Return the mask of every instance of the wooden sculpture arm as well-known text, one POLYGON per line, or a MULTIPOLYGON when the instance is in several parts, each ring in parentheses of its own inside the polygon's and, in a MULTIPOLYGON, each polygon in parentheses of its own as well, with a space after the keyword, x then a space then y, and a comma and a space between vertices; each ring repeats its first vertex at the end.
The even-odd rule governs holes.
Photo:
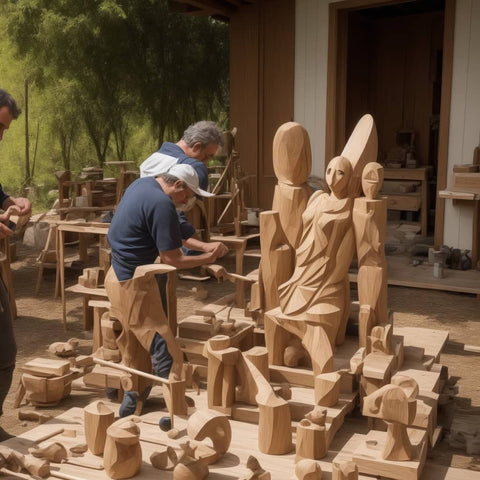
POLYGON ((167 264, 149 264, 147 265, 143 265, 136 267, 135 272, 133 278, 137 279, 143 277, 148 278, 154 275, 168 273, 176 270, 175 267, 167 264))

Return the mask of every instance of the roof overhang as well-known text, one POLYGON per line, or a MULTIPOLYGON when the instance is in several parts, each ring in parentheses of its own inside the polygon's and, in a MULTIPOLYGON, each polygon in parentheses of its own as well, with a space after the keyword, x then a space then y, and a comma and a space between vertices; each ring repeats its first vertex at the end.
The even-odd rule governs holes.
POLYGON ((197 15, 212 16, 212 17, 227 21, 241 6, 255 3, 255 0, 170 0, 171 7, 175 11, 190 15, 197 15))

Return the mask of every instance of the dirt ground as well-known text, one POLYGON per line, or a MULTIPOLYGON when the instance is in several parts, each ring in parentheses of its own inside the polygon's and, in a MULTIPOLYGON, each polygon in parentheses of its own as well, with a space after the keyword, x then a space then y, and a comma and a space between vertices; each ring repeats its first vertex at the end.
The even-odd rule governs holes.
MULTIPOLYGON (((464 345, 480 345, 480 300, 471 295, 396 287, 388 287, 389 306, 394 312, 394 321, 396 325, 448 330, 450 334, 449 341, 440 362, 448 367, 450 376, 458 379, 459 392, 456 398, 456 412, 474 414, 476 421, 480 419, 480 354, 464 352, 464 345)), ((61 318, 61 300, 53 298, 55 279, 54 272, 45 272, 39 296, 34 296, 38 269, 35 263, 38 252, 20 244, 17 248, 18 259, 12 263, 13 278, 17 302, 18 317, 14 322, 18 350, 17 365, 22 365, 27 361, 38 356, 48 356, 47 346, 54 341, 65 341, 73 336, 80 339, 80 353, 91 353, 92 333, 82 331, 82 317, 81 298, 77 295, 67 294, 68 331, 63 330, 61 318)), ((431 460, 446 465, 475 469, 480 469, 480 457, 468 455, 463 450, 451 448, 444 439, 430 454, 431 460)), ((17 368, 11 390, 4 406, 4 415, 0 420, 0 426, 10 433, 18 435, 36 425, 31 422, 20 422, 17 417, 18 411, 12 407, 19 379, 17 368)), ((178 319, 184 318, 202 303, 193 299, 190 290, 193 286, 199 286, 198 282, 179 280, 177 289, 178 303, 178 319)), ((95 391, 84 397, 71 396, 56 407, 45 409, 47 414, 56 415, 73 406, 81 406, 104 395, 102 391, 95 391)), ((234 290, 234 285, 228 282, 219 285, 214 279, 200 284, 209 291, 209 297, 203 302, 208 304, 234 290)), ((258 260, 246 259, 245 272, 256 267, 258 260)), ((233 271, 235 259, 232 254, 224 261, 227 268, 233 271)), ((76 277, 73 272, 67 272, 67 285, 76 283, 76 277)))

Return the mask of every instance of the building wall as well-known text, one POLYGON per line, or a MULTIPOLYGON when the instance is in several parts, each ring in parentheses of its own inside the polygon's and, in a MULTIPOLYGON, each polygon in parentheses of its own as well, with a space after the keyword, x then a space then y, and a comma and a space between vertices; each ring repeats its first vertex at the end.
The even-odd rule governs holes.
MULTIPOLYGON (((452 88, 452 95, 448 157, 448 185, 451 185, 450 178, 454 164, 471 163, 474 147, 480 143, 480 2, 476 0, 457 0, 456 5, 452 88)), ((472 206, 467 202, 454 206, 451 201, 445 201, 445 210, 444 244, 461 248, 471 248, 472 236, 472 206)))
POLYGON ((308 131, 310 138, 312 150, 312 174, 324 177, 325 161, 325 147, 327 72, 328 48, 328 6, 330 2, 326 0, 296 0, 295 33, 295 78, 294 101, 294 120, 302 124, 308 131))
MULTIPOLYGON (((304 125, 310 136, 312 147, 312 174, 323 176, 325 165, 325 147, 328 41, 329 3, 335 3, 328 0, 296 0, 295 39, 295 78, 294 101, 294 120, 304 125)), ((456 0, 456 5, 452 91, 448 155, 448 170, 449 186, 453 164, 471 163, 474 147, 480 143, 480 54, 480 2, 476 0, 456 0)), ((451 246, 470 249, 472 240, 472 207, 468 204, 453 206, 452 201, 445 201, 444 243, 451 246)))

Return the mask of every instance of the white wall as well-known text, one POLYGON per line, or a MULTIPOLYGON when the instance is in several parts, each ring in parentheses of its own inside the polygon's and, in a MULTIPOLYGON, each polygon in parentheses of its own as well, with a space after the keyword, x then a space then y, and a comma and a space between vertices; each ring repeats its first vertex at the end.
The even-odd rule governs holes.
MULTIPOLYGON (((480 141, 480 2, 476 0, 457 0, 456 6, 452 89, 452 96, 448 156, 448 186, 451 186, 451 177, 454 164, 472 163, 473 149, 480 141)), ((465 202, 458 206, 453 206, 452 202, 447 200, 445 212, 444 243, 450 246, 470 249, 472 245, 472 206, 465 202)))
POLYGON ((324 177, 325 159, 325 131, 328 43, 328 0, 296 0, 295 40, 295 81, 294 104, 294 120, 302 124, 307 130, 309 134, 312 148, 312 173, 319 176, 324 177))
MULTIPOLYGON (((325 161, 325 125, 328 51, 328 5, 335 2, 327 0, 296 0, 294 120, 304 125, 310 136, 312 147, 312 173, 323 177, 325 161)), ((480 0, 456 0, 456 7, 452 95, 448 157, 448 171, 449 185, 453 164, 471 163, 474 147, 480 143, 480 0)), ((470 249, 472 240, 472 207, 467 204, 454 207, 451 201, 446 200, 444 243, 450 246, 470 249)))

